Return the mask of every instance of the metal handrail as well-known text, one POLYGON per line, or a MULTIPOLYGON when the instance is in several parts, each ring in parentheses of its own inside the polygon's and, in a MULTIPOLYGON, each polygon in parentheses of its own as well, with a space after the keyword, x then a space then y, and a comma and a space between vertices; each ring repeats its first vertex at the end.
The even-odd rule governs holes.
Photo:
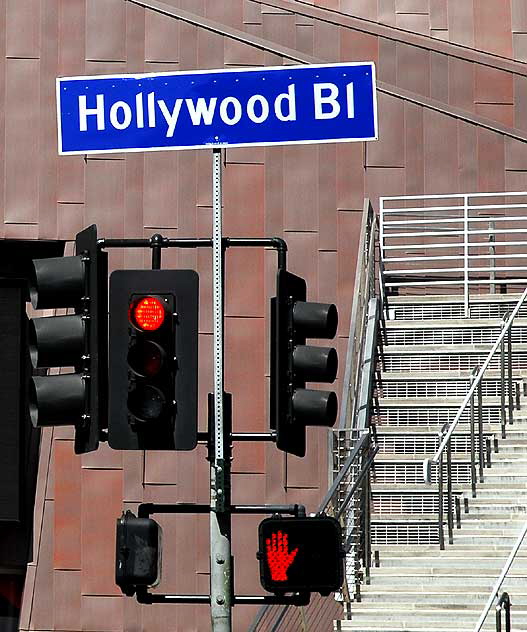
MULTIPOLYGON (((338 428, 330 436, 330 446, 334 459, 331 484, 317 510, 332 515, 343 523, 345 538, 344 546, 347 554, 346 584, 339 599, 343 601, 359 600, 361 583, 368 580, 371 563, 371 529, 370 525, 371 493, 370 476, 377 448, 374 429, 370 422, 375 394, 376 364, 382 347, 379 332, 383 332, 386 303, 381 260, 378 258, 377 219, 369 199, 365 199, 361 226, 348 345, 338 428)), ((274 632, 286 622, 294 627, 299 610, 308 618, 310 612, 316 613, 317 621, 323 616, 321 609, 331 621, 339 616, 334 610, 336 606, 341 607, 335 600, 328 599, 322 604, 319 597, 314 594, 307 609, 293 609, 286 606, 265 606, 261 608, 249 628, 250 632, 266 631, 274 632)))
POLYGON ((505 632, 511 632, 511 617, 510 613, 511 609, 511 603, 509 595, 507 592, 503 592, 496 606, 496 632, 502 632, 501 617, 501 613, 505 610, 505 626, 506 624, 505 632))
POLYGON ((426 482, 430 483, 431 464, 437 465, 451 437, 459 422, 461 417, 471 400, 482 379, 484 374, 490 363, 495 353, 506 335, 509 331, 515 318, 524 302, 527 297, 527 289, 525 289, 513 310, 481 367, 476 378, 472 383, 448 430, 444 435, 440 445, 432 459, 425 459, 423 465, 424 477, 426 482))
POLYGON ((474 632, 479 632, 483 625, 494 600, 496 597, 513 563, 527 532, 527 521, 523 526, 519 536, 502 570, 498 579, 495 584, 483 611, 473 631, 474 632))

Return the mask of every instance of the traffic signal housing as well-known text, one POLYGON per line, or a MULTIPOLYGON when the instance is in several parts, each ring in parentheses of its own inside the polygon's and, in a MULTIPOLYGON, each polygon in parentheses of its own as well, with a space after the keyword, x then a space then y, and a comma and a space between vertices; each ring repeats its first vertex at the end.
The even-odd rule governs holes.
POLYGON ((259 526, 259 550, 257 556, 260 563, 260 578, 263 588, 269 592, 281 594, 292 592, 318 592, 323 595, 328 595, 333 591, 339 590, 343 584, 344 570, 344 558, 341 527, 335 519, 327 516, 305 517, 289 517, 273 516, 262 521, 259 526))
POLYGON ((31 304, 36 309, 73 308, 74 314, 30 319, 28 338, 30 357, 34 369, 44 368, 73 367, 74 372, 57 375, 33 375, 29 385, 29 410, 32 423, 36 427, 75 425, 75 453, 84 453, 97 449, 101 430, 107 426, 107 255, 97 247, 97 227, 93 225, 76 235, 76 256, 34 259, 29 286, 31 304))
POLYGON ((271 428, 276 429, 278 449, 301 457, 306 455, 306 425, 332 427, 336 421, 338 406, 337 397, 334 392, 306 388, 306 382, 334 382, 338 367, 337 351, 333 348, 306 345, 306 338, 321 338, 330 339, 335 336, 338 323, 337 309, 335 305, 311 302, 306 301, 306 283, 304 279, 280 268, 277 274, 277 296, 271 299, 271 354, 270 417, 271 428))
POLYGON ((115 449, 193 450, 197 444, 198 309, 198 274, 191 270, 119 270, 112 273, 110 280, 109 382, 111 386, 109 401, 109 444, 115 449))
POLYGON ((116 531, 116 556, 115 575, 116 583, 124 594, 128 596, 133 596, 138 588, 148 589, 155 586, 161 581, 162 528, 154 519, 137 517, 129 509, 117 520, 116 531))

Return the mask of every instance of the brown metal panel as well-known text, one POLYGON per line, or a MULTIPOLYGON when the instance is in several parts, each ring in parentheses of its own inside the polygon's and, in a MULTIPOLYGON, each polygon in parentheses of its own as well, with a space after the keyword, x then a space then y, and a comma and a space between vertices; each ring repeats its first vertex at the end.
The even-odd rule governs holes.
POLYGON ((126 1, 126 55, 129 72, 140 72, 144 71, 145 63, 145 12, 143 8, 126 1))
POLYGON ((430 0, 396 0, 396 11, 400 13, 415 14, 428 14, 430 9, 429 8, 429 4, 430 0))
POLYGON ((35 563, 29 563, 27 566, 21 605, 19 621, 19 630, 24 631, 29 630, 32 607, 35 585, 36 567, 35 563))
POLYGON ((122 597, 104 596, 91 596, 83 595, 81 599, 81 622, 82 630, 88 630, 92 632, 120 632, 123 628, 123 606, 125 601, 122 597))
POLYGON ((28 158, 38 156, 39 146, 39 135, 34 133, 39 127, 39 83, 40 61, 36 59, 6 59, 6 84, 5 115, 7 123, 5 130, 5 146, 11 150, 6 153, 5 166, 5 221, 16 223, 38 222, 39 175, 36 166, 28 170, 28 158))
POLYGON ((39 238, 57 238, 57 169, 58 165, 56 113, 54 105, 56 100, 55 87, 55 79, 57 75, 58 40, 58 6, 59 0, 43 0, 41 4, 42 10, 41 29, 42 47, 40 58, 40 108, 39 131, 39 150, 37 167, 39 172, 39 220, 40 224, 39 238))
POLYGON ((90 452, 79 457, 82 464, 82 468, 109 469, 122 469, 123 465, 122 458, 122 452, 110 448, 108 442, 100 443, 99 447, 96 451, 90 452))
POLYGON ((243 0, 243 20, 244 24, 262 24, 262 6, 257 3, 250 0, 243 0))
POLYGON ((342 29, 337 26, 324 22, 316 21, 314 27, 314 51, 315 55, 328 62, 338 61, 340 58, 340 34, 342 29))
POLYGON ((264 212, 264 234, 268 236, 279 236, 283 230, 284 220, 284 192, 283 147, 266 147, 264 150, 265 161, 264 166, 264 181, 265 185, 264 198, 265 209, 264 212))
POLYGON ((474 27, 473 2, 460 2, 457 0, 448 0, 448 26, 451 42, 469 47, 473 47, 474 43, 474 27))
POLYGON ((80 578, 80 572, 73 570, 55 570, 53 573, 53 596, 54 630, 81 630, 81 601, 80 578))
POLYGON ((415 33, 419 33, 423 35, 429 35, 429 14, 407 13, 397 13, 396 18, 396 27, 402 29, 415 33))
POLYGON ((475 90, 475 70, 474 64, 459 59, 449 58, 449 104, 463 108, 470 111, 474 110, 475 90))
POLYGON ((266 473, 265 484, 265 502, 279 504, 283 502, 285 492, 286 454, 278 450, 274 444, 267 444, 265 447, 265 469, 266 473))
POLYGON ((395 26, 396 20, 395 4, 395 0, 378 0, 378 20, 380 23, 392 26, 395 26))
POLYGON ((474 0, 474 24, 475 40, 474 44, 475 48, 499 55, 505 57, 512 57, 511 12, 511 0, 474 0))
POLYGON ((376 3, 369 0, 340 0, 340 11, 349 15, 364 18, 368 20, 377 21, 378 19, 378 15, 376 3))
POLYGON ((286 471, 286 484, 287 488, 311 488, 318 487, 320 478, 320 470, 318 442, 321 438, 320 432, 319 428, 308 427, 306 430, 306 453, 304 458, 299 458, 293 455, 287 454, 286 459, 287 464, 286 471))
POLYGON ((429 0, 430 6, 430 29, 437 29, 448 30, 448 13, 447 8, 448 4, 448 0, 429 0))
MULTIPOLYGON (((341 211, 338 216, 339 226, 339 243, 337 269, 337 304, 339 308, 339 317, 338 336, 344 336, 348 335, 351 309, 351 302, 348 298, 353 295, 354 281, 355 281, 354 266, 350 265, 348 252, 356 252, 359 237, 362 212, 345 212, 341 211)), ((367 172, 374 172, 389 173, 402 171, 398 169, 372 169, 367 172)), ((386 191, 391 190, 387 187, 386 191)))
POLYGON ((144 631, 143 617, 143 613, 145 613, 145 618, 148 618, 149 607, 138 604, 135 599, 123 598, 123 626, 122 630, 125 632, 144 631))
POLYGON ((335 250, 337 243, 337 213, 336 190, 336 175, 337 153, 335 144, 322 144, 318 146, 318 163, 319 167, 318 172, 318 204, 319 248, 322 250, 335 250))
POLYGON ((198 418, 201 430, 205 430, 207 422, 207 397, 208 393, 213 392, 213 338, 212 333, 208 334, 199 334, 199 369, 198 392, 198 418))
POLYGON ((295 41, 296 19, 294 14, 266 14, 262 16, 263 36, 264 38, 290 48, 295 47, 295 41))
MULTIPOLYGON (((262 431, 267 427, 263 418, 265 392, 263 378, 265 371, 264 351, 261 342, 264 334, 265 322, 263 318, 231 318, 226 318, 225 335, 225 347, 227 351, 225 362, 225 390, 233 394, 233 427, 238 431, 262 431)), ((260 463, 254 465, 260 471, 260 463)))
POLYGON ((215 0, 205 0, 205 14, 208 19, 215 20, 223 24, 229 25, 234 28, 241 29, 243 24, 243 3, 239 0, 234 2, 224 3, 219 3, 215 0))
POLYGON ((144 154, 144 215, 143 219, 145 227, 152 228, 178 228, 178 176, 179 152, 174 151, 166 152, 152 152, 144 154))
MULTIPOLYGON (((230 236, 251 237, 259 237, 263 236, 264 218, 264 169, 262 165, 240 165, 229 164, 224 170, 223 186, 224 198, 223 233, 230 236)), ((210 181, 206 183, 210 189, 213 183, 210 181)))
POLYGON ((146 485, 155 484, 173 484, 177 482, 177 463, 176 454, 171 451, 159 451, 149 450, 145 452, 145 471, 144 480, 146 485))
POLYGON ((58 40, 59 52, 58 61, 59 76, 76 76, 84 74, 85 62, 85 0, 60 0, 59 11, 59 28, 60 36, 58 40))
MULTIPOLYGON (((319 254, 319 277, 318 298, 319 302, 332 303, 336 302, 337 292, 337 268, 338 256, 336 251, 321 251, 319 254)), ((344 363, 344 358, 341 356, 339 364, 344 363)), ((329 347, 334 343, 328 343, 329 347)))
POLYGON ((181 70, 190 69, 188 70, 197 69, 197 55, 198 29, 194 26, 180 21, 179 32, 179 42, 180 48, 179 57, 181 70))
POLYGON ((297 25, 296 32, 296 48, 300 51, 307 54, 312 55, 314 54, 314 25, 297 25))
POLYGON ((424 145, 423 108, 417 105, 405 103, 404 119, 405 139, 405 147, 406 167, 405 171, 406 181, 406 195, 415 195, 422 194, 424 187, 424 145))
MULTIPOLYGON (((232 551, 236 561, 235 568, 235 589, 238 594, 262 594, 262 589, 259 580, 259 563, 255 556, 258 550, 258 525, 267 515, 243 516, 233 515, 233 532, 237 536, 233 538, 232 551)), ((248 503, 258 502, 261 497, 258 484, 254 482, 255 475, 245 475, 242 482, 247 488, 249 498, 248 503)), ((242 610, 242 607, 236 607, 235 610, 242 610)), ((247 630, 248 628, 238 628, 238 630, 247 630)), ((241 478, 238 474, 234 479, 241 478)))
POLYGON ((314 145, 284 146, 284 203, 285 207, 284 218, 284 231, 318 231, 318 224, 317 200, 318 196, 318 179, 316 175, 318 168, 318 148, 314 145))
POLYGON ((288 270, 305 278, 307 285, 307 301, 315 301, 318 285, 318 262, 317 258, 318 248, 318 234, 313 232, 307 232, 303 233, 295 232, 287 232, 284 236, 288 245, 288 270))
POLYGON ((513 33, 513 56, 515 60, 525 63, 527 60, 527 33, 513 33))
POLYGON ((227 253, 226 260, 226 281, 225 314, 229 316, 250 317, 261 317, 265 313, 263 287, 261 281, 264 271, 264 262, 263 249, 241 248, 230 248, 227 253), (242 293, 239 288, 245 288, 242 293))
POLYGON ((426 51, 409 45, 398 42, 396 47, 397 67, 397 86, 425 96, 430 96, 430 51, 426 51))
POLYGON ((144 42, 145 52, 145 61, 150 62, 179 62, 179 26, 180 22, 155 12, 146 10, 144 11, 145 29, 145 38, 144 42))
POLYGON ((511 0, 511 18, 512 32, 527 32, 527 7, 526 3, 521 0, 511 0))
POLYGON ((123 451, 122 455, 123 465, 123 502, 142 502, 144 494, 143 486, 144 474, 144 461, 145 453, 142 451, 123 451))
POLYGON ((6 5, 5 19, 6 39, 6 53, 7 57, 38 58, 40 55, 40 24, 41 18, 40 3, 36 4, 33 0, 7 0, 6 5))
POLYGON ((488 103, 495 104, 500 103, 511 104, 514 102, 513 91, 513 75, 500 70, 480 65, 475 65, 475 101, 479 103, 488 103))
POLYGON ((457 148, 457 121, 437 113, 424 110, 424 158, 425 192, 436 193, 444 193, 458 191, 459 184, 458 179, 457 148))
POLYGON ((222 68, 224 65, 224 36, 202 29, 198 29, 197 34, 197 67, 202 69, 215 68, 222 68))
POLYGON ((435 52, 431 52, 430 57, 430 69, 431 73, 430 78, 430 96, 435 99, 448 103, 449 101, 449 73, 448 56, 435 52))
POLYGON ((399 166, 403 167, 405 163, 404 140, 405 135, 404 120, 404 102, 394 97, 380 93, 378 96, 378 105, 379 127, 383 132, 378 134, 380 139, 368 145, 367 160, 367 166, 381 167, 385 166, 390 167, 399 166))
POLYGON ((477 103, 475 107, 476 113, 509 126, 512 126, 514 121, 514 106, 511 104, 489 104, 485 103, 481 104, 477 103))
POLYGON ((225 65, 246 66, 262 66, 264 62, 264 55, 263 51, 257 48, 235 40, 227 38, 224 39, 225 59, 225 65))
POLYGON ((86 59, 104 61, 126 61, 126 4, 117 0, 91 0, 86 6, 86 59))
POLYGON ((385 82, 394 85, 397 83, 397 45, 395 41, 382 38, 379 38, 379 61, 377 69, 377 80, 385 82))
POLYGON ((53 441, 52 446, 48 469, 46 485, 45 494, 45 500, 54 500, 55 494, 55 452, 54 447, 55 441, 53 441))
POLYGON ((483 129, 478 129, 478 162, 479 166, 478 187, 478 191, 503 191, 505 186, 504 179, 504 169, 505 159, 504 140, 503 136, 491 132, 483 129))
POLYGON ((124 237, 125 193, 125 160, 101 159, 88 159, 86 166, 86 197, 85 218, 87 224, 95 223, 98 227, 99 233, 106 237, 124 237))
POLYGON ((61 156, 58 160, 58 174, 57 197, 59 202, 73 203, 77 202, 83 204, 85 195, 84 184, 85 163, 83 156, 61 156))
POLYGON ((72 511, 72 507, 79 507, 81 495, 81 467, 80 458, 74 454, 72 441, 54 441, 54 450, 56 474, 55 481, 55 491, 54 532, 56 540, 61 545, 54 548, 54 558, 53 565, 54 569, 71 570, 79 570, 81 566, 81 523, 79 511, 72 511))
POLYGON ((365 163, 366 157, 365 153, 371 143, 361 143, 352 142, 348 143, 340 143, 336 145, 337 155, 337 175, 336 190, 337 210, 361 209, 363 204, 364 191, 365 163))
MULTIPOLYGON (((81 539, 81 558, 82 562, 81 581, 82 595, 116 595, 121 593, 115 584, 115 570, 114 566, 115 550, 115 520, 121 515, 123 475, 121 470, 98 470, 82 468, 81 517, 82 524, 81 539), (104 496, 104 502, 100 501, 104 496)), ((84 629, 96 630, 105 628, 87 627, 86 620, 92 621, 94 614, 89 607, 86 611, 83 602, 82 613, 84 629)), ((105 621, 103 599, 101 606, 99 626, 105 621)), ((116 610, 114 605, 112 611, 116 610)))
POLYGON ((343 61, 372 61, 377 64, 379 59, 379 38, 368 34, 353 31, 350 29, 340 29, 340 55, 339 59, 343 61))
POLYGON ((42 535, 40 541, 40 547, 35 550, 37 566, 36 572, 30 623, 30 629, 37 630, 53 630, 53 545, 54 501, 45 501, 44 504, 42 524, 42 535))
POLYGON ((51 448, 53 433, 53 428, 46 428, 41 431, 40 457, 39 460, 37 482, 35 497, 34 514, 33 545, 34 557, 34 561, 37 561, 40 544, 44 511, 44 498, 45 498, 49 466, 51 455, 51 448))
MULTIPOLYGON (((141 236, 144 222, 143 212, 144 208, 144 199, 143 195, 144 187, 144 156, 140 153, 131 153, 126 155, 125 168, 125 205, 124 234, 131 236, 141 236)), ((143 254, 142 252, 135 249, 128 249, 124 251, 124 259, 126 267, 136 268, 143 254)))
POLYGON ((225 150, 225 164, 256 164, 263 165, 265 161, 264 157, 265 155, 265 147, 260 147, 256 146, 254 147, 237 147, 225 150))

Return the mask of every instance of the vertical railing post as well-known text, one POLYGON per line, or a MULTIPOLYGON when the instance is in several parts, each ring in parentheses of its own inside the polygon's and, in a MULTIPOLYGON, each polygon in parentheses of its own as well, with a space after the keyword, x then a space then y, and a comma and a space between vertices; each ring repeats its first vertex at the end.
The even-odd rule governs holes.
POLYGON ((464 251, 464 295, 465 317, 470 318, 469 288, 469 215, 468 196, 464 194, 464 251))
MULTIPOLYGON (((472 498, 476 498, 476 469, 475 446, 475 415, 474 394, 471 395, 470 402, 470 471, 472 498)), ((471 386, 475 379, 474 374, 471 374, 470 379, 471 386)))
MULTIPOLYGON (((443 515, 443 453, 441 453, 438 464, 438 526, 439 540, 440 550, 444 550, 445 548, 444 532, 443 515)), ((440 435, 440 441, 443 435, 442 432, 440 435)))
MULTIPOLYGON (((494 230, 495 228, 495 221, 489 221, 489 239, 488 237, 489 244, 490 264, 490 280, 495 282, 496 274, 495 268, 496 264, 495 253, 496 255, 495 238, 494 230)), ((490 294, 495 294, 496 290, 496 284, 492 281, 489 288, 490 294)))
MULTIPOLYGON (((483 379, 481 379, 478 384, 477 391, 477 409, 478 431, 478 446, 479 468, 479 479, 480 483, 484 483, 484 470, 485 450, 483 432, 483 400, 482 389, 483 379)), ((477 372, 479 374, 479 366, 477 372)))
POLYGON ((512 351, 512 323, 508 330, 507 339, 507 366, 508 388, 508 410, 509 424, 513 424, 514 399, 513 384, 513 374, 512 351))
POLYGON ((451 474, 452 468, 452 440, 449 440, 447 447, 447 522, 448 528, 449 544, 453 544, 453 513, 452 490, 452 478, 451 474))
MULTIPOLYGON (((500 344, 500 406, 501 428, 501 435, 504 440, 506 437, 506 417, 507 415, 506 410, 505 395, 506 397, 505 388, 505 342, 504 337, 500 344)), ((505 319, 501 327, 505 327, 505 319)), ((503 317, 506 319, 506 316, 503 317)))

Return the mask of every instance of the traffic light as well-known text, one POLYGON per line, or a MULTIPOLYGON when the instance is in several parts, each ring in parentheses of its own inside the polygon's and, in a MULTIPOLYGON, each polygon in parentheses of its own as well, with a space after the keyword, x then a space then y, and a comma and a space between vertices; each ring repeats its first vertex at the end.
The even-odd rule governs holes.
POLYGON ((76 235, 76 256, 32 260, 33 267, 29 285, 31 302, 35 309, 73 308, 75 314, 30 319, 28 336, 30 356, 33 368, 74 367, 74 372, 60 375, 32 376, 29 387, 29 412, 34 427, 75 425, 75 453, 83 453, 98 449, 100 430, 107 426, 107 380, 106 376, 107 358, 107 253, 98 250, 96 225, 92 225, 76 235))
POLYGON ((344 562, 341 527, 334 518, 324 516, 310 517, 289 517, 273 516, 262 521, 259 526, 259 550, 257 556, 260 562, 260 578, 263 589, 275 593, 302 592, 316 592, 326 595, 341 588, 343 582, 344 562))
POLYGON ((309 425, 332 427, 336 421, 338 405, 336 393, 327 391, 306 389, 306 382, 333 382, 336 378, 338 359, 335 349, 317 346, 306 345, 306 338, 334 338, 337 329, 338 317, 336 305, 306 302, 306 280, 280 269, 277 276, 277 296, 271 299, 271 372, 270 405, 271 428, 275 429, 277 434, 277 448, 302 457, 306 450, 306 436, 305 427, 309 425))
POLYGON ((116 583, 125 595, 133 596, 137 588, 147 588, 156 586, 161 580, 162 529, 154 519, 136 517, 129 509, 117 520, 116 531, 116 562, 115 573, 116 583))
POLYGON ((109 443, 113 449, 193 450, 197 444, 197 380, 198 356, 198 274, 191 270, 118 270, 111 274, 110 281, 109 396, 109 443))

